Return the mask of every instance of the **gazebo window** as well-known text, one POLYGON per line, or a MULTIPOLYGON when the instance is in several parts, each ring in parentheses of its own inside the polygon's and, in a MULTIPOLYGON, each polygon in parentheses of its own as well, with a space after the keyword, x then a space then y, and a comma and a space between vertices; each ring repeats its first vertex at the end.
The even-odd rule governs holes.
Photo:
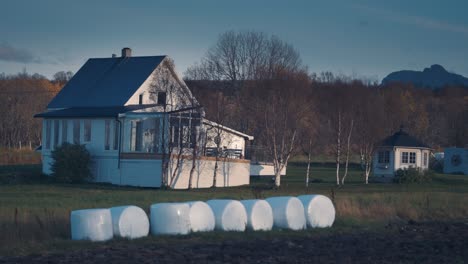
POLYGON ((379 151, 378 156, 378 163, 384 164, 388 164, 389 162, 389 151, 379 151))
POLYGON ((408 163, 408 152, 402 152, 402 154, 401 163, 406 164, 408 163))
POLYGON ((401 161, 402 164, 415 164, 416 162, 416 152, 402 152, 401 161))

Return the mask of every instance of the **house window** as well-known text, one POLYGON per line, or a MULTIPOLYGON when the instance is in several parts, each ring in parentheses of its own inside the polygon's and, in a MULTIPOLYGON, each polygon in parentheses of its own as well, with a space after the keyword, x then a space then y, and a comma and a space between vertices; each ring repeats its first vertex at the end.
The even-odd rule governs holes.
POLYGON ((409 163, 411 164, 415 164, 416 162, 416 153, 414 152, 410 152, 409 155, 409 163))
POLYGON ((401 163, 403 164, 407 164, 408 162, 408 152, 402 152, 401 163))
POLYGON ((104 141, 105 143, 105 147, 104 145, 105 150, 109 150, 110 148, 110 120, 105 120, 105 137, 104 141))
POLYGON ((143 103, 143 93, 139 95, 139 104, 142 105, 143 103))
POLYGON ((134 120, 131 121, 130 151, 138 152, 157 153, 159 152, 160 138, 160 126, 161 118, 144 118, 146 119, 134 120))
POLYGON ((166 92, 158 92, 157 103, 157 104, 164 105, 166 104, 166 92))
POLYGON ((118 150, 119 144, 119 131, 120 133, 119 126, 119 122, 115 121, 114 122, 114 137, 113 148, 114 150, 118 150))
POLYGON ((91 135, 92 125, 91 120, 84 120, 84 141, 86 142, 90 142, 91 140, 91 135))
POLYGON ((378 163, 387 164, 389 163, 389 151, 379 151, 378 156, 378 163))
POLYGON ((77 120, 73 120, 73 143, 76 144, 80 144, 80 121, 79 119, 77 120))
POLYGON ((160 139, 161 135, 160 125, 161 123, 161 119, 156 117, 152 123, 154 124, 154 132, 152 136, 153 140, 152 144, 153 148, 153 152, 155 152, 159 153, 159 149, 161 141, 160 139))
POLYGON ((53 145, 54 143, 53 147, 57 147, 57 146, 59 142, 59 120, 54 120, 54 140, 53 145))
POLYGON ((190 128, 187 126, 183 126, 182 129, 182 142, 184 145, 185 147, 185 144, 190 144, 191 140, 190 133, 190 128))
POLYGON ((51 133, 51 120, 46 120, 46 143, 45 147, 46 149, 50 149, 51 133))
POLYGON ((131 123, 131 151, 142 151, 142 136, 143 138, 142 129, 142 121, 140 120, 132 120, 131 123))
POLYGON ((173 147, 179 147, 180 143, 180 129, 178 125, 175 125, 171 127, 171 142, 173 147))
POLYGON ((68 120, 62 120, 62 143, 64 143, 68 141, 68 120))
POLYGON ((428 153, 426 152, 424 152, 423 157, 424 155, 423 162, 424 166, 427 167, 428 165, 428 153))
POLYGON ((193 143, 195 143, 197 131, 197 127, 195 122, 196 121, 186 116, 176 115, 170 117, 170 128, 171 133, 170 142, 173 147, 180 147, 189 148, 193 147, 193 143))

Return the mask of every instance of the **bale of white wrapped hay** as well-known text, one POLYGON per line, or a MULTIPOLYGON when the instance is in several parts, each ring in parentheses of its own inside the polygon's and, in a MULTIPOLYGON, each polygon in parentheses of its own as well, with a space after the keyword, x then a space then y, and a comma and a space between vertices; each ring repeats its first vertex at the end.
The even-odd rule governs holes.
POLYGON ((246 226, 247 222, 247 214, 244 206, 239 201, 233 200, 228 200, 219 199, 215 200, 210 200, 206 202, 211 208, 214 214, 215 218, 215 229, 225 231, 245 231, 246 226))
POLYGON ((110 208, 112 218, 113 230, 115 236, 132 239, 143 237, 148 235, 149 231, 149 222, 148 217, 144 210, 136 206, 121 206, 110 208))
POLYGON ((154 235, 162 234, 177 235, 182 235, 190 233, 191 228, 190 223, 190 206, 186 203, 159 203, 151 205, 150 214, 151 233, 154 235))
POLYGON ((268 202, 267 203, 265 200, 254 199, 250 200, 243 200, 239 201, 244 205, 247 215, 247 228, 250 230, 257 231, 261 230, 262 231, 268 231, 272 229, 273 225, 273 214, 272 209, 268 202))
POLYGON ((101 241, 105 241, 113 238, 112 220, 110 210, 108 209, 84 209, 82 210, 72 211, 70 216, 71 222, 71 236, 72 240, 82 240, 101 241))
POLYGON ((206 202, 199 201, 186 202, 190 207, 189 218, 192 232, 200 232, 213 231, 215 227, 215 218, 213 212, 211 208, 206 202))
POLYGON ((283 196, 281 197, 275 197, 267 198, 266 200, 270 205, 272 209, 273 213, 274 227, 295 230, 300 230, 306 228, 306 221, 304 213, 304 208, 302 202, 298 198, 289 196, 283 196))
POLYGON ((328 197, 321 195, 302 195, 297 197, 303 203, 304 209, 305 214, 308 226, 313 228, 318 227, 331 227, 335 219, 335 210, 334 206, 332 202, 328 197))

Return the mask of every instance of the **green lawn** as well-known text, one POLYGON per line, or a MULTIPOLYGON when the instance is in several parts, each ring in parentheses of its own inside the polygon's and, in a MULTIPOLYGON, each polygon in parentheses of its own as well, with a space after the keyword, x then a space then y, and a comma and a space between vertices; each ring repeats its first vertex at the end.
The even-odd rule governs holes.
MULTIPOLYGON (((250 186, 227 188, 188 190, 165 190, 115 186, 102 184, 90 184, 74 185, 50 183, 39 177, 40 166, 16 166, 0 167, 0 210, 0 254, 27 254, 83 245, 83 242, 69 241, 70 234, 69 217, 70 212, 77 209, 107 207, 134 204, 148 211, 150 205, 157 202, 203 200, 215 198, 250 199, 284 195, 295 195, 317 193, 327 195, 333 199, 337 210, 337 219, 333 228, 326 232, 351 227, 361 227, 385 224, 389 221, 410 220, 454 220, 468 217, 468 176, 435 174, 431 183, 405 185, 374 183, 367 185, 363 184, 362 172, 356 167, 352 167, 345 186, 339 188, 335 187, 335 167, 314 164, 311 173, 312 184, 306 189, 304 185, 305 165, 298 163, 288 166, 287 176, 282 178, 282 187, 278 190, 270 189, 267 177, 261 180, 255 179, 250 186)), ((205 234, 201 237, 219 236, 205 234)))

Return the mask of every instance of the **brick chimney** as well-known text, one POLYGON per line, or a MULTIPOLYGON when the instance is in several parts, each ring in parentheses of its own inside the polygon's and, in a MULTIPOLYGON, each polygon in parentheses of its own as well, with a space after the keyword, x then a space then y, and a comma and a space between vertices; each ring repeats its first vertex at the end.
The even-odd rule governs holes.
POLYGON ((126 47, 122 49, 122 58, 129 57, 131 57, 131 52, 132 50, 130 48, 126 47))

